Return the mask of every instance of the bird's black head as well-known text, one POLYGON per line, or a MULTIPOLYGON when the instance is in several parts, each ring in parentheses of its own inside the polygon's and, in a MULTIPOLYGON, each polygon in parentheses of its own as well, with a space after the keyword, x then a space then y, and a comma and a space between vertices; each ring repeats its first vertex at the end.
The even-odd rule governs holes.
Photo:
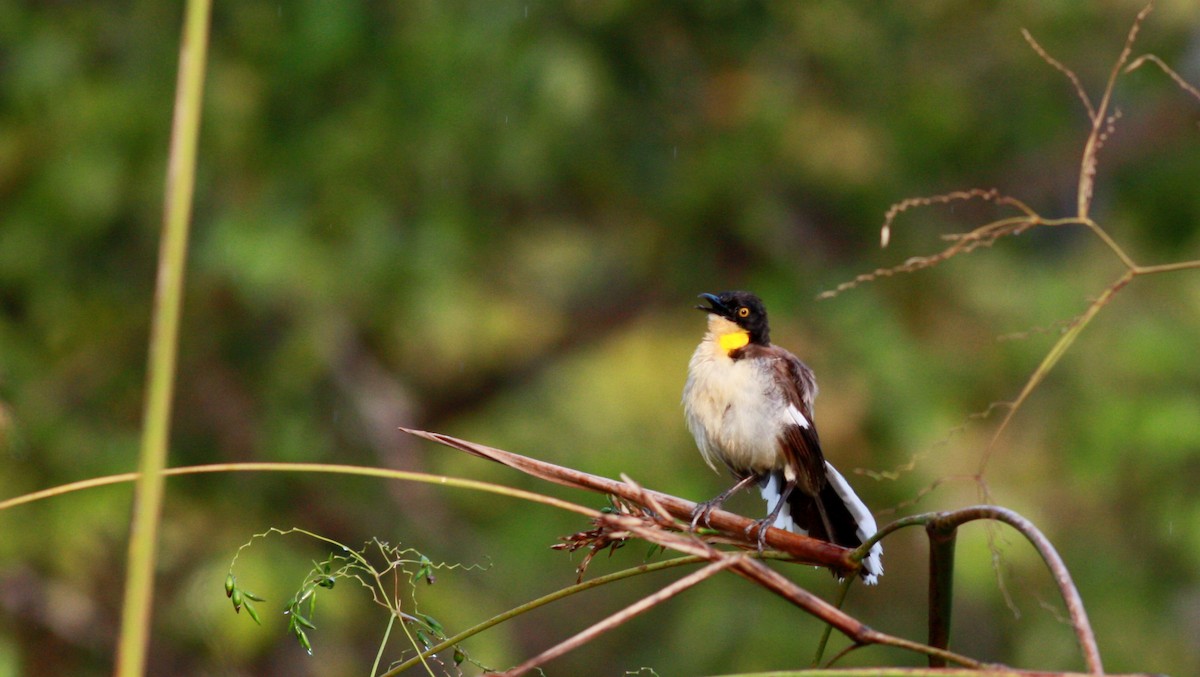
POLYGON ((710 306, 697 305, 696 308, 727 319, 748 332, 752 343, 769 345, 769 328, 766 310, 761 300, 752 293, 744 291, 727 291, 716 294, 704 293, 699 297, 709 302, 710 306))

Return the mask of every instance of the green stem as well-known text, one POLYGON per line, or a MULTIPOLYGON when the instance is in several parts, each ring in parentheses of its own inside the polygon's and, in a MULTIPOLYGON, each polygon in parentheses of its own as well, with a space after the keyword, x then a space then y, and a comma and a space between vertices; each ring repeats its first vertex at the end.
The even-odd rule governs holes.
POLYGON ((392 629, 397 618, 396 614, 391 614, 374 661, 371 671, 371 675, 377 675, 379 667, 392 629))
MULTIPOLYGON (((353 475, 415 482, 469 489, 503 495, 520 500, 526 500, 592 517, 600 513, 594 510, 563 500, 528 491, 485 482, 431 474, 369 467, 314 463, 248 462, 244 463, 227 463, 169 468, 162 471, 162 476, 177 476, 202 474, 238 472, 292 472, 353 475)), ((0 511, 21 505, 81 490, 139 480, 139 473, 122 473, 115 475, 92 478, 50 488, 0 501, 0 511)))
POLYGON ((1145 266, 1138 266, 1135 271, 1138 275, 1145 274, 1151 274, 1169 272, 1174 272, 1184 270, 1191 270, 1200 268, 1200 259, 1180 262, 1145 266))
MULTIPOLYGON (((819 640, 815 656, 813 662, 814 667, 819 666, 822 660, 834 627, 827 623, 819 640)), ((850 588, 854 580, 854 576, 848 576, 839 587, 839 593, 834 605, 838 610, 842 609, 850 588)))
POLYGON ((164 488, 162 471, 166 464, 189 225, 194 185, 196 155, 211 8, 211 0, 188 0, 183 30, 174 116, 165 191, 164 220, 148 359, 147 387, 138 477, 133 507, 124 600, 115 673, 122 677, 133 677, 144 674, 146 653, 149 641, 155 557, 164 488))
POLYGON ((988 465, 1000 438, 1024 403, 1067 351, 1090 322, 1111 299, 1133 279, 1136 273, 1134 269, 1129 269, 1099 296, 1055 343, 1026 383, 1018 396, 1013 402, 993 434, 981 458, 976 477, 982 477, 988 465))
POLYGON ((932 531, 949 532, 968 522, 976 520, 995 520, 1006 524, 1018 531, 1036 550, 1051 573, 1069 614, 1083 658, 1091 674, 1104 674, 1099 649, 1080 595, 1065 564, 1051 543, 1032 523, 1013 511, 997 506, 979 505, 944 513, 935 513, 928 527, 932 531))
POLYGON ((630 568, 573 585, 553 592, 492 617, 447 639, 378 677, 393 677, 414 666, 428 657, 458 644, 470 637, 517 616, 558 600, 586 590, 637 575, 674 567, 707 562, 705 558, 694 556, 685 556, 630 568))
MULTIPOLYGON (((939 649, 948 649, 951 627, 955 549, 957 528, 940 528, 935 521, 926 525, 930 552, 929 579, 928 644, 939 649)), ((933 668, 946 668, 946 661, 940 657, 929 655, 929 666, 933 668)))

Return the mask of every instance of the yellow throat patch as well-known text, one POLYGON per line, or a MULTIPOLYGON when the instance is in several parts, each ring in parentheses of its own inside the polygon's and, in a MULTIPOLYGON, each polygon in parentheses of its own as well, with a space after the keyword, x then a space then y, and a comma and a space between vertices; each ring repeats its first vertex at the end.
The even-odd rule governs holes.
POLYGON ((741 330, 729 333, 718 336, 718 342, 721 348, 727 355, 738 349, 747 345, 750 339, 748 331, 741 330))

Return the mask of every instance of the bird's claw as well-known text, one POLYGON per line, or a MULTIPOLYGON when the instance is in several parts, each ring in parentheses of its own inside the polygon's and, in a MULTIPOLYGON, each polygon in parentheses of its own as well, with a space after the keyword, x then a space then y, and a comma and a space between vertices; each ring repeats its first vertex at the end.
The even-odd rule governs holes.
POLYGON ((692 513, 691 527, 694 532, 701 523, 707 527, 711 526, 709 521, 712 512, 720 507, 721 503, 717 501, 712 500, 702 502, 697 504, 692 513))
POLYGON ((766 537, 768 529, 773 526, 774 519, 770 517, 764 519, 755 521, 745 528, 745 533, 748 540, 755 540, 758 552, 761 553, 766 549, 766 537), (757 528, 757 534, 753 533, 757 528))

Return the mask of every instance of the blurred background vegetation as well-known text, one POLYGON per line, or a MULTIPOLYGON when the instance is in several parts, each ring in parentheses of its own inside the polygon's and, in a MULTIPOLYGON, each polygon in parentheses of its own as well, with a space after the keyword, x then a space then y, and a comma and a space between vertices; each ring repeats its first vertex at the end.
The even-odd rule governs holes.
MULTIPOLYGON (((885 279, 819 302, 816 294, 860 273, 941 248, 940 233, 968 230, 1007 212, 977 203, 915 211, 899 218, 888 250, 877 247, 883 213, 903 197, 993 186, 1051 217, 1071 214, 1087 117, 1066 79, 1034 55, 1019 33, 1024 26, 1098 97, 1139 2, 546 2, 332 2, 216 2, 170 464, 259 460, 337 462, 446 473, 537 489, 600 507, 603 499, 545 487, 505 469, 399 435, 397 425, 436 430, 695 499, 709 498, 728 483, 705 467, 683 425, 678 394, 704 319, 691 308, 698 292, 746 287, 766 298, 776 340, 808 360, 823 385, 816 416, 827 451, 882 518, 978 502, 972 474, 999 417, 968 418, 1017 394, 1066 322, 1124 271, 1117 260, 1083 229, 1039 229, 927 271, 885 279), (895 480, 863 474, 900 469, 895 480)), ((176 2, 0 4, 0 472, 0 498, 134 468, 181 14, 176 2)), ((1109 670, 1200 675, 1200 275, 1180 273, 1139 278, 1106 308, 1014 420, 986 473, 993 500, 1033 519, 1059 547, 1086 601, 1109 670)), ((283 604, 328 549, 298 537, 271 539, 242 554, 238 582, 266 597, 263 629, 232 613, 220 587, 236 547, 269 527, 303 527, 353 545, 375 537, 483 571, 443 571, 420 603, 452 632, 572 582, 579 558, 547 550, 557 536, 586 528, 576 517, 497 497, 350 477, 241 473, 169 479, 150 665, 152 674, 337 675, 367 672, 387 617, 352 585, 321 593, 311 658, 284 631, 283 604)), ((0 512, 0 675, 110 674, 120 600, 132 485, 114 485, 0 512)), ((1153 67, 1122 77, 1115 98, 1123 117, 1102 155, 1094 216, 1143 264, 1200 258, 1200 107, 1153 67)), ((695 589, 548 667, 551 675, 613 675, 646 667, 666 676, 805 666, 821 628, 795 609, 729 575, 695 589)), ((953 649, 985 660, 1051 670, 1083 667, 1053 589, 1028 546, 998 531, 1000 588, 982 527, 961 535, 953 649)), ((514 664, 673 579, 667 572, 543 609, 467 642, 470 656, 496 668, 514 664)), ((924 639, 925 543, 919 532, 889 538, 882 586, 852 591, 848 611, 883 631, 924 639)), ((1193 83, 1200 81, 1200 7, 1188 0, 1160 1, 1134 52, 1156 52, 1193 83)), ((919 657, 873 648, 850 655, 845 664, 921 664, 919 657)), ((592 563, 591 575, 640 563, 647 549, 633 545, 592 563)), ((835 585, 826 572, 789 566, 789 575, 827 597, 835 585)), ((763 505, 747 495, 730 507, 757 516, 763 505)))

